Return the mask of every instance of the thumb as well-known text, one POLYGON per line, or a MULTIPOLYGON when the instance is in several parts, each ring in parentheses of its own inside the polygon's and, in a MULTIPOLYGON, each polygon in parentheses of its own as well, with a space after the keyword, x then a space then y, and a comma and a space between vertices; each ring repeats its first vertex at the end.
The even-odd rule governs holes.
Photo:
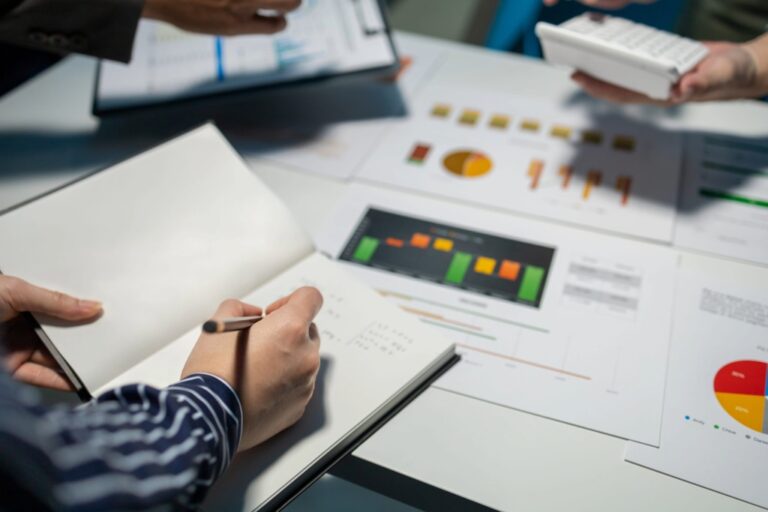
POLYGON ((21 312, 27 312, 38 313, 58 318, 63 320, 74 321, 84 320, 95 317, 103 310, 100 302, 78 299, 63 293, 38 287, 18 278, 4 276, 0 281, 0 301, 4 302, 10 307, 10 311, 6 314, 0 308, 0 316, 5 316, 0 321, 7 320, 21 312))

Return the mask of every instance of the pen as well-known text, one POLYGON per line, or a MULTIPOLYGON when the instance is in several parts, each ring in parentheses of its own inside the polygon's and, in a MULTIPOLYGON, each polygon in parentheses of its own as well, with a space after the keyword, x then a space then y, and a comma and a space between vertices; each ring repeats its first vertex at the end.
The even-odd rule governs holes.
POLYGON ((220 333, 246 329, 261 320, 264 316, 260 315, 258 316, 236 317, 220 320, 211 319, 205 322, 202 327, 202 330, 207 333, 220 333))

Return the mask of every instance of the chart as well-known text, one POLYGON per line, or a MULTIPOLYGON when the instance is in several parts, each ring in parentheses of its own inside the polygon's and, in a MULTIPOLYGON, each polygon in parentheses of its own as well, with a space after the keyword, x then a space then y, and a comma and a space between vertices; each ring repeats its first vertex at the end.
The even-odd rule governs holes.
POLYGON ((723 409, 734 419, 743 425, 755 431, 768 434, 768 410, 765 405, 768 400, 768 364, 760 361, 743 360, 729 363, 718 371, 714 381, 714 388, 717 399, 723 409))
POLYGON ((768 176, 768 140, 729 137, 711 134, 689 136, 687 144, 681 205, 675 233, 675 244, 727 256, 768 264, 768 176))
MULTIPOLYGON (((675 257, 668 249, 541 221, 477 209, 451 201, 357 184, 352 185, 316 241, 318 247, 405 311, 432 327, 435 334, 453 341, 463 361, 434 384, 439 389, 514 408, 651 444, 658 443, 670 323, 675 257)), ((459 178, 441 170, 444 178, 469 186, 482 178, 459 178)))
POLYGON ((672 239, 678 191, 682 148, 680 135, 618 117, 594 118, 582 112, 567 108, 556 108, 535 100, 441 87, 430 87, 421 92, 411 107, 411 117, 389 132, 360 170, 361 178, 451 198, 611 231, 667 242, 672 239))
POLYGON ((540 305, 555 249, 459 228, 371 208, 365 214, 340 254, 339 259, 478 293, 535 307, 540 305))

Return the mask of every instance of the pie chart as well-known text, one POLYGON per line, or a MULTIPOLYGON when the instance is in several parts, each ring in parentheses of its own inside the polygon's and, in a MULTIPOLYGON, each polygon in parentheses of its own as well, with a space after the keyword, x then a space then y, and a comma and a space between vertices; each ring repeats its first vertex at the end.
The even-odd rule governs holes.
POLYGON ((714 380, 714 388, 717 399, 721 407, 734 419, 746 427, 758 432, 768 434, 768 363, 751 360, 740 360, 728 364, 722 367, 717 373, 714 380))
POLYGON ((483 176, 491 171, 493 164, 489 157, 480 152, 468 150, 461 150, 449 153, 443 160, 443 164, 446 170, 454 175, 466 178, 473 178, 483 176))

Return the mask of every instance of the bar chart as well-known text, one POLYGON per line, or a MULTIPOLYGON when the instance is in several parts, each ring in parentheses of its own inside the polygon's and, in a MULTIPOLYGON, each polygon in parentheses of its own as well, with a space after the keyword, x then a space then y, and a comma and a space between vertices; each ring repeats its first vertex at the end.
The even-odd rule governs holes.
POLYGON ((471 94, 444 87, 422 92, 412 106, 412 115, 395 130, 390 131, 357 173, 360 178, 428 193, 584 226, 667 242, 672 240, 680 176, 681 146, 674 141, 678 134, 665 133, 656 127, 613 117, 606 120, 596 119, 574 108, 542 104, 533 99, 486 94, 481 91, 471 94))
POLYGON ((542 299, 555 250, 544 246, 464 229, 371 208, 366 213, 347 242, 340 256, 342 260, 469 291, 538 308, 542 299))

